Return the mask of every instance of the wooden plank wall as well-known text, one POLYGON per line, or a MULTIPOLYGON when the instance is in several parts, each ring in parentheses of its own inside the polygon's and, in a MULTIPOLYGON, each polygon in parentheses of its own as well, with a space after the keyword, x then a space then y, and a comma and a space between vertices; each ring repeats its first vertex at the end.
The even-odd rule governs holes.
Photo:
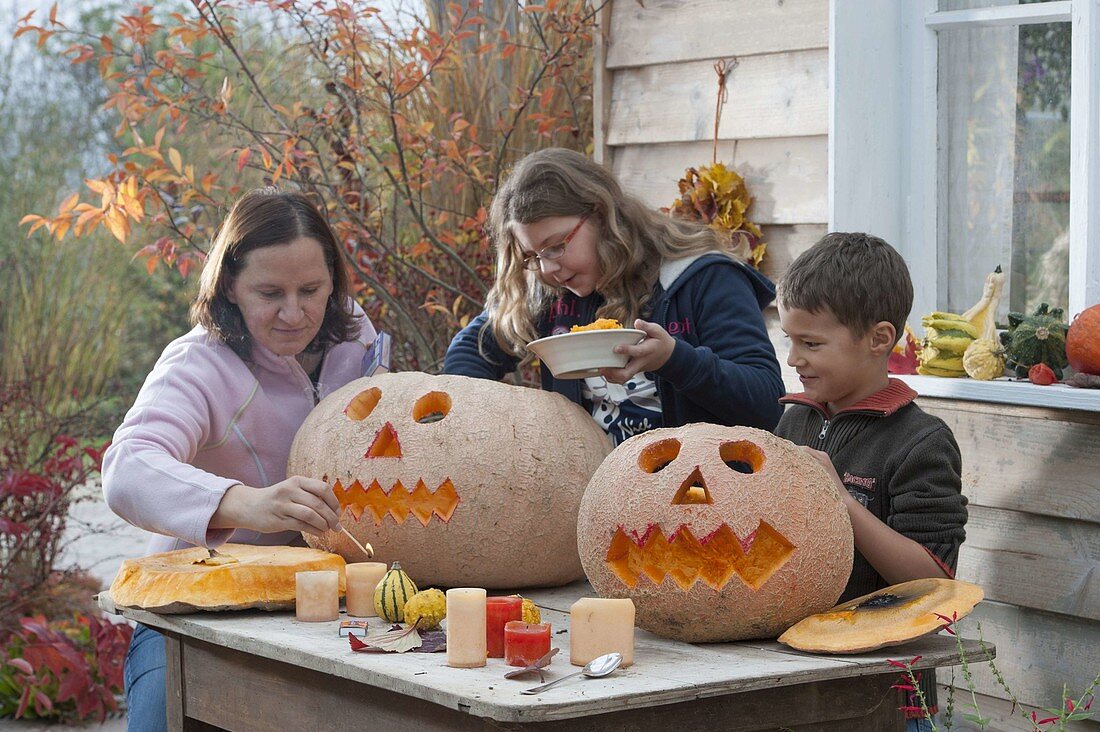
MULTIPOLYGON (((763 271, 777 280, 792 260, 825 232, 827 223, 828 65, 828 0, 643 0, 615 0, 605 9, 596 70, 597 156, 609 163, 626 187, 654 206, 668 206, 677 194, 676 181, 687 167, 710 163, 717 85, 713 64, 717 59, 738 60, 726 83, 729 95, 719 127, 719 159, 743 175, 755 200, 749 217, 763 226, 768 249, 763 271)), ((955 432, 964 456, 964 489, 971 503, 967 537, 960 557, 960 577, 983 585, 987 598, 964 628, 973 633, 979 620, 984 637, 998 646, 998 666, 1020 701, 1031 705, 1056 706, 1065 682, 1071 693, 1080 693, 1100 670, 1100 454, 1100 415, 921 398, 921 405, 946 420, 955 432)), ((989 704, 982 707, 997 729, 1024 729, 987 667, 974 667, 977 688, 989 704)), ((798 390, 797 378, 785 363, 786 347, 772 307, 766 315, 789 390, 798 390)), ((1072 724, 1071 729, 1100 730, 1100 721, 1072 724)), ((956 700, 956 721, 965 702, 960 695, 956 700)))

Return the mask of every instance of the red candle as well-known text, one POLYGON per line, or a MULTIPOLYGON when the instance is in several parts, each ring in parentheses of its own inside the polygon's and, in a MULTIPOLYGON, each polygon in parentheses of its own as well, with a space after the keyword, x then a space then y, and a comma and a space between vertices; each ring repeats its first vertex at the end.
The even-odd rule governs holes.
POLYGON ((486 597, 486 636, 488 657, 495 658, 504 658, 504 632, 505 624, 511 621, 519 621, 522 617, 522 598, 517 596, 486 597))
POLYGON ((504 630, 505 658, 507 664, 515 666, 526 666, 532 664, 550 651, 550 631, 551 627, 549 623, 530 624, 520 621, 511 621, 506 624, 504 630))

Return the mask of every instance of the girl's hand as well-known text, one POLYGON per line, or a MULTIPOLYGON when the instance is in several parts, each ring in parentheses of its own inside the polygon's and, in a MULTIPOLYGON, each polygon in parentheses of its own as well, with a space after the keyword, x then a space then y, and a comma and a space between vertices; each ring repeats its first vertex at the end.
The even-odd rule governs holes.
POLYGON ((646 332, 646 338, 637 345, 629 346, 616 346, 613 352, 626 355, 630 358, 623 368, 605 368, 600 370, 601 375, 610 382, 622 384, 637 374, 643 372, 651 372, 659 369, 667 363, 675 348, 675 339, 663 328, 657 324, 638 319, 634 323, 634 328, 646 332))
POLYGON ((266 533, 290 530, 318 534, 339 528, 339 502, 332 490, 324 481, 300 476, 293 476, 281 482, 265 488, 254 488, 239 484, 229 487, 209 523, 210 528, 244 528, 266 533))

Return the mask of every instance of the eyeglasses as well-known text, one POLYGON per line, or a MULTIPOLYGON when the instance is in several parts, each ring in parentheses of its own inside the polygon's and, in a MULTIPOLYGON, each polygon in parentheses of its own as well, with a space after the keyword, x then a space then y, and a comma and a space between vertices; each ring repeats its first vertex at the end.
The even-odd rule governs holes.
POLYGON ((564 255, 566 246, 572 241, 581 228, 591 215, 591 213, 585 213, 578 222, 559 243, 545 248, 539 253, 527 253, 522 260, 524 268, 531 271, 537 271, 541 269, 543 261, 553 261, 559 259, 564 255))

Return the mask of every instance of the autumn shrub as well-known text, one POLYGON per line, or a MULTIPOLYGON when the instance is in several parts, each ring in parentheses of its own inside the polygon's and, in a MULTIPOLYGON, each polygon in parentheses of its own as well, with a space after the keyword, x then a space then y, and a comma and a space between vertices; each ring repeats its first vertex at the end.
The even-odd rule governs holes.
POLYGON ((43 616, 23 617, 17 630, 7 635, 0 647, 0 716, 28 719, 46 719, 68 723, 87 721, 104 721, 109 713, 119 709, 118 697, 124 692, 123 672, 125 656, 133 630, 127 624, 115 624, 87 615, 77 615, 70 619, 49 621, 43 616))
POLYGON ((572 0, 494 3, 492 13, 475 0, 425 3, 429 12, 392 18, 365 4, 346 0, 193 0, 186 14, 150 4, 121 14, 112 30, 96 38, 74 32, 54 15, 26 18, 15 32, 46 44, 63 38, 74 63, 93 65, 111 92, 105 107, 117 115, 123 153, 108 158, 109 173, 87 181, 87 190, 49 215, 33 211, 23 221, 31 231, 43 228, 57 240, 106 228, 121 242, 132 243, 134 226, 159 231, 136 251, 152 267, 161 262, 186 273, 200 263, 225 209, 246 188, 263 182, 302 189, 323 207, 339 237, 360 298, 373 320, 394 335, 397 367, 435 369, 454 331, 482 309, 495 264, 483 228, 488 204, 506 168, 528 151, 555 144, 586 151, 591 143, 591 54, 595 17, 603 4, 572 0))
POLYGON ((74 436, 81 429, 83 414, 74 412, 61 417, 39 401, 40 383, 44 376, 15 382, 0 382, 0 637, 15 631, 18 618, 50 608, 51 616, 65 616, 86 607, 65 602, 71 596, 62 589, 79 575, 79 570, 60 571, 55 566, 62 547, 69 508, 78 497, 78 490, 99 471, 102 449, 74 436))

